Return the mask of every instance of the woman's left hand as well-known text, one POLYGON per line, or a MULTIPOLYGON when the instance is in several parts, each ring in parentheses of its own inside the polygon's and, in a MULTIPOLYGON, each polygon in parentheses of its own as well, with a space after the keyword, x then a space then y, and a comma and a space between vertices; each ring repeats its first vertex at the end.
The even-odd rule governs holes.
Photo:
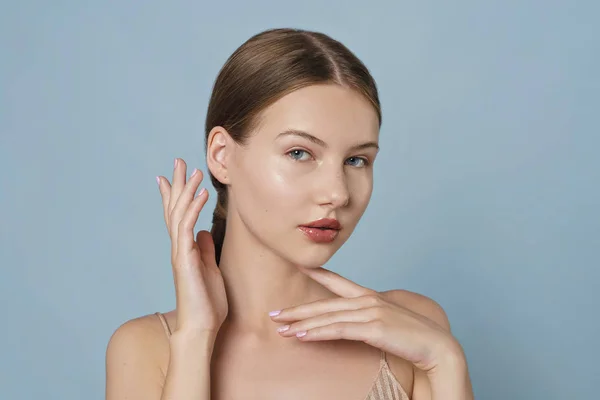
POLYGON ((343 339, 361 341, 409 361, 418 368, 430 373, 441 363, 452 357, 461 356, 460 345, 448 330, 426 317, 387 300, 378 292, 359 285, 333 272, 323 268, 310 269, 299 268, 304 273, 341 297, 323 300, 284 309, 277 316, 270 316, 274 322, 282 323, 282 327, 288 326, 286 330, 278 329, 281 335, 287 337, 297 336, 300 341, 318 341, 343 339))

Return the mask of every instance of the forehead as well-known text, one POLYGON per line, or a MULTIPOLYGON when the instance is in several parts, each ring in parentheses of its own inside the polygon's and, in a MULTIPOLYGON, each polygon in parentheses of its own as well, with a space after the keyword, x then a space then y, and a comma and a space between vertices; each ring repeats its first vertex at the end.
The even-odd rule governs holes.
POLYGON ((258 129, 260 136, 266 135, 265 139, 273 137, 287 129, 296 129, 308 132, 327 142, 333 142, 341 140, 354 142, 371 141, 376 141, 379 133, 379 123, 376 111, 369 101, 361 94, 355 90, 332 84, 323 84, 321 85, 313 85, 296 90, 286 95, 271 105, 261 113, 258 129))

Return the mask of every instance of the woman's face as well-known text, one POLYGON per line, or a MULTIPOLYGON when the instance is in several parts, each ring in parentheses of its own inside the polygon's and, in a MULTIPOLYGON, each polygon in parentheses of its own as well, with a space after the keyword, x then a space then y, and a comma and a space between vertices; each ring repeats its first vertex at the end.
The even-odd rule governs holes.
POLYGON ((349 237, 366 209, 371 196, 373 185, 373 164, 378 150, 379 122, 373 106, 359 92, 336 85, 313 85, 292 92, 268 107, 261 115, 259 126, 244 146, 235 145, 227 164, 227 174, 229 178, 229 215, 235 212, 246 229, 263 245, 284 259, 305 267, 317 267, 325 264, 349 237), (307 224, 324 218, 336 219, 342 227, 337 232, 303 228, 307 224))

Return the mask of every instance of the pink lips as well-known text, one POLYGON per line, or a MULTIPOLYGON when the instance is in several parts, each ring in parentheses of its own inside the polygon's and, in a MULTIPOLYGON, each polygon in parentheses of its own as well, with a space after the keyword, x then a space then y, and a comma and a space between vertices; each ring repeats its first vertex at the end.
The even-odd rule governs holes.
POLYGON ((335 219, 328 218, 324 218, 298 227, 308 238, 317 243, 328 243, 333 241, 337 236, 341 227, 340 223, 335 219))

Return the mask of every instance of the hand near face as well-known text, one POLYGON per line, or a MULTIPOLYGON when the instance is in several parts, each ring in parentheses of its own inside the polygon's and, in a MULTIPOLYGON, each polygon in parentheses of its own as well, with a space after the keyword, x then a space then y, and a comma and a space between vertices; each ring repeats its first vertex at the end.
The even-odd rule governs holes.
POLYGON ((198 332, 206 332, 215 337, 227 314, 228 308, 223 279, 216 262, 214 244, 211 234, 206 231, 199 231, 194 241, 194 226, 208 198, 207 190, 201 190, 198 196, 194 196, 204 176, 201 171, 195 169, 186 184, 186 163, 181 159, 176 159, 173 175, 173 185, 165 177, 157 177, 162 198, 165 222, 171 239, 171 259, 176 290, 177 325, 174 331, 183 330, 198 332))
POLYGON ((333 272, 323 268, 298 268, 303 272, 340 297, 318 301, 281 310, 277 315, 270 314, 273 321, 281 323, 280 334, 285 337, 295 336, 302 341, 315 341, 343 339, 361 341, 409 361, 421 370, 431 371, 443 360, 458 350, 458 343, 449 331, 430 319, 386 299, 377 292, 359 285, 333 272))

